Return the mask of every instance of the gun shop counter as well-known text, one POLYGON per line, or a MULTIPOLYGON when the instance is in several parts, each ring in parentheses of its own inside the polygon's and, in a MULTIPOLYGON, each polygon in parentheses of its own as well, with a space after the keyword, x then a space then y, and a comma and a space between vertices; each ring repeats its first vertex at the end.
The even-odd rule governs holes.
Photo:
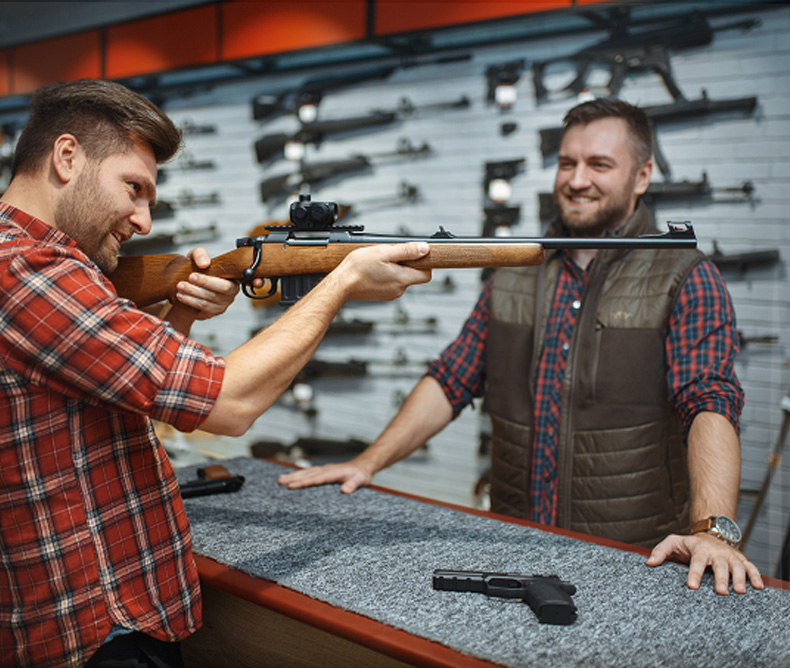
MULTIPOLYGON (((290 490, 276 484, 284 466, 245 457, 217 462, 245 480, 239 491, 185 499, 204 596, 204 627, 183 644, 186 667, 253 666, 385 666, 479 667, 484 666, 650 666, 790 666, 790 583, 769 579, 767 589, 722 597, 714 593, 711 574, 706 574, 698 592, 686 588, 687 567, 672 562, 653 569, 644 565, 647 551, 474 510, 451 506, 371 487, 344 496, 336 485, 290 490), (490 597, 481 593, 433 590, 431 577, 435 569, 553 575, 576 586, 577 620, 568 625, 542 624, 522 600, 490 597)), ((197 479, 197 465, 177 469, 180 484, 197 479)))

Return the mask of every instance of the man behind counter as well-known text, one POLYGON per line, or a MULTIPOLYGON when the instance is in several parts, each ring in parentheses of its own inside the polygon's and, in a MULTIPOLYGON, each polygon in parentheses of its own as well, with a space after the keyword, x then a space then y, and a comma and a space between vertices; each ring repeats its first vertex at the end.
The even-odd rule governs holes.
MULTIPOLYGON (((184 336, 195 319, 218 315, 231 303, 239 286, 197 273, 179 285, 178 301, 167 310, 168 323, 138 310, 130 301, 119 298, 107 277, 116 267, 120 245, 135 234, 147 234, 151 227, 150 207, 156 199, 156 167, 178 151, 182 134, 164 114, 142 97, 115 83, 85 80, 42 87, 30 98, 31 115, 17 143, 10 185, 0 200, 0 394, 4 408, 0 425, 0 666, 181 666, 179 642, 201 624, 200 588, 191 545, 191 536, 173 470, 151 427, 152 418, 188 432, 197 428, 216 434, 240 435, 271 405, 309 358, 341 305, 348 299, 395 299, 411 284, 428 281, 431 273, 396 264, 426 255, 427 243, 372 247, 351 253, 322 283, 270 327, 222 359, 184 336)), ((199 267, 210 264, 205 250, 192 254, 199 267)))
MULTIPOLYGON (((736 516, 740 466, 738 423, 744 397, 732 367, 739 345, 731 300, 716 267, 698 251, 550 250, 543 266, 499 270, 486 285, 461 332, 420 380, 386 429, 370 447, 350 462, 305 469, 280 476, 280 483, 294 489, 318 484, 341 483, 344 494, 370 483, 374 474, 409 455, 452 421, 473 398, 486 394, 492 420, 491 511, 655 549, 646 563, 655 567, 671 556, 689 563, 688 587, 698 589, 704 569, 713 567, 716 592, 727 594, 731 576, 734 591, 744 593, 747 576, 756 589, 764 586, 757 568, 736 548, 740 533, 732 518, 736 516)), ((642 110, 615 99, 598 99, 578 105, 566 114, 553 195, 560 218, 549 228, 548 236, 636 236, 654 231, 641 198, 652 175, 651 123, 642 110)))

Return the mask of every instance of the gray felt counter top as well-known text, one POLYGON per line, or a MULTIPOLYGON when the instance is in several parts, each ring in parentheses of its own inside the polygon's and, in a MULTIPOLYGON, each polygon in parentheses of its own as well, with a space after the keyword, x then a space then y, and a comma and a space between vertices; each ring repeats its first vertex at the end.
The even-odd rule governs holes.
MULTIPOLYGON (((507 666, 707 667, 790 667, 790 592, 773 588, 724 597, 714 594, 711 575, 706 575, 698 592, 685 587, 687 568, 673 563, 650 569, 641 555, 366 489, 344 496, 335 485, 288 491, 275 482, 283 467, 249 458, 221 461, 231 473, 246 476, 244 488, 236 493, 184 499, 197 553, 256 577, 267 579, 311 597, 448 646, 460 652, 507 666), (552 574, 577 585, 578 620, 568 627, 539 624, 529 607, 517 600, 489 598, 481 594, 433 591, 431 574, 435 568, 552 574)), ((179 482, 195 479, 197 465, 177 470, 179 482)))

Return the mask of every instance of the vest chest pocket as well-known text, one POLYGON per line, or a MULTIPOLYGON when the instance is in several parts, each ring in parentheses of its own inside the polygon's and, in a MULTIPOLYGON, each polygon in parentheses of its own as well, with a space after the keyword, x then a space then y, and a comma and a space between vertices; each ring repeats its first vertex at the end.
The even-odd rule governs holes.
POLYGON ((593 370, 593 391, 596 402, 609 405, 624 405, 661 406, 666 405, 666 370, 663 332, 653 329, 626 329, 605 327, 598 323, 595 328, 595 366, 593 370))

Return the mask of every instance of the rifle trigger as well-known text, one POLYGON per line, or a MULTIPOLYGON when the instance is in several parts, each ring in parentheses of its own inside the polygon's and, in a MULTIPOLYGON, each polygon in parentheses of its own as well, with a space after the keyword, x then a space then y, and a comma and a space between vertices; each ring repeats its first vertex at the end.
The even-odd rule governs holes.
POLYGON ((455 235, 447 231, 444 227, 440 225, 439 230, 430 236, 429 238, 437 239, 438 238, 455 238, 455 235))
POLYGON ((250 299, 262 300, 274 295, 277 289, 278 280, 274 278, 269 279, 270 283, 270 291, 264 296, 258 296, 255 292, 253 285, 255 277, 255 271, 260 262, 262 251, 262 245, 263 241, 261 237, 255 238, 248 238, 243 241, 242 245, 247 245, 250 241, 254 248, 254 255, 251 266, 243 270, 240 281, 243 294, 250 299))

